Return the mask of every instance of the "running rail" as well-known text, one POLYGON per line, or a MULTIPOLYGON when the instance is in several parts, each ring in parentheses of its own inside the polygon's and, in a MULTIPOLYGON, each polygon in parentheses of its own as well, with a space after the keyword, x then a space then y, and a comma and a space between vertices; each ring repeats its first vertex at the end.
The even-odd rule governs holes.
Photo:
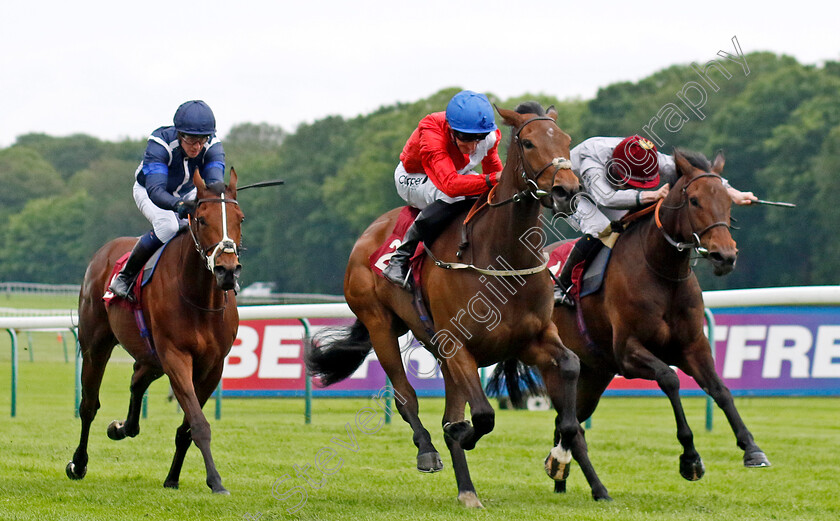
MULTIPOLYGON (((840 305, 840 286, 803 286, 797 287, 762 288, 714 291, 703 292, 704 303, 707 309, 707 321, 711 324, 709 309, 737 307, 840 305)), ((303 321, 313 318, 351 318, 355 316, 345 302, 324 304, 268 305, 264 306, 239 306, 240 320, 280 319, 300 319, 304 325, 305 335, 309 334, 308 323, 303 321)), ((78 324, 78 314, 73 311, 62 315, 30 317, 0 317, 0 329, 5 329, 11 337, 11 416, 16 417, 16 406, 18 363, 18 350, 17 331, 35 329, 57 328, 68 329, 75 335, 78 324)), ((75 409, 77 415, 81 391, 80 381, 81 367, 81 356, 76 338, 76 404, 75 409)), ((311 386, 307 385, 307 402, 306 419, 308 424, 311 414, 311 386)), ((220 387, 216 393, 216 416, 220 416, 222 391, 220 387)), ((713 336, 713 325, 708 335, 713 336)))

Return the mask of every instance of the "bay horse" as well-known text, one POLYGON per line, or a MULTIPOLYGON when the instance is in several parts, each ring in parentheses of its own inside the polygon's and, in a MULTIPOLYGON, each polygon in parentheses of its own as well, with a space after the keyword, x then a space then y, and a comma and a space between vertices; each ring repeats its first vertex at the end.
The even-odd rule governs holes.
POLYGON ((738 248, 730 233, 731 202, 720 176, 726 160, 719 152, 712 165, 702 154, 676 150, 674 156, 678 177, 668 195, 657 204, 655 211, 629 224, 615 243, 601 290, 579 300, 579 310, 559 305, 554 307, 553 319, 565 344, 580 357, 581 367, 577 396, 577 419, 582 422, 592 415, 604 391, 617 373, 627 379, 640 378, 655 381, 671 402, 677 425, 677 437, 683 448, 679 466, 680 474, 687 480, 699 480, 705 472, 680 400, 678 376, 670 366, 676 366, 695 380, 723 411, 734 433, 746 467, 762 467, 771 465, 739 415, 730 392, 716 373, 710 344, 703 331, 704 307, 701 289, 690 264, 693 250, 710 260, 716 276, 726 275, 735 268, 738 248), (579 326, 578 313, 583 317, 585 332, 579 326))
POLYGON ((445 410, 442 421, 445 441, 452 459, 458 490, 458 500, 468 507, 482 507, 471 480, 464 451, 473 449, 477 441, 494 428, 495 414, 482 388, 477 368, 513 358, 538 366, 556 412, 554 443, 546 465, 562 476, 573 456, 580 464, 596 499, 610 499, 589 460, 583 437, 579 435, 574 406, 579 364, 577 356, 564 347, 551 320, 552 294, 541 246, 532 247, 531 233, 542 232, 538 225, 541 208, 568 199, 581 188, 568 160, 570 137, 557 126, 554 108, 543 114, 521 114, 496 107, 505 124, 513 128, 507 160, 497 186, 487 197, 487 206, 471 218, 465 247, 461 219, 457 219, 429 246, 430 258, 453 269, 443 269, 427 259, 421 270, 422 300, 435 328, 427 327, 412 302, 413 295, 374 273, 368 260, 391 233, 401 209, 391 210, 374 221, 354 244, 345 274, 344 294, 358 320, 340 336, 316 336, 306 354, 308 370, 325 386, 350 376, 373 349, 393 385, 397 410, 413 431, 413 440, 418 449, 417 468, 430 473, 442 469, 441 459, 419 417, 416 393, 408 382, 397 339, 408 330, 437 358, 445 383, 445 410), (466 402, 470 404, 471 422, 464 419, 466 402), (469 258, 470 265, 459 263, 469 258))
POLYGON ((131 396, 126 421, 112 421, 107 430, 108 437, 115 440, 138 436, 142 396, 150 384, 164 374, 168 376, 175 396, 184 412, 183 424, 176 430, 174 459, 163 486, 178 489, 181 468, 188 448, 193 441, 202 453, 206 470, 206 483, 214 493, 227 494, 210 452, 211 429, 201 409, 220 381, 224 360, 236 337, 239 320, 234 289, 240 271, 239 252, 243 214, 237 202, 237 174, 231 167, 229 184, 221 195, 210 191, 196 171, 192 177, 197 190, 196 205, 188 226, 164 246, 153 277, 143 289, 140 305, 149 336, 147 342, 142 336, 133 311, 123 302, 115 301, 106 308, 102 296, 108 287, 114 263, 136 243, 136 238, 124 237, 108 242, 95 254, 86 271, 80 293, 78 337, 82 356, 82 397, 79 410, 81 425, 80 443, 66 469, 69 479, 81 479, 86 475, 88 459, 87 447, 91 424, 100 405, 99 391, 104 371, 115 345, 119 343, 135 360, 130 389, 131 396))

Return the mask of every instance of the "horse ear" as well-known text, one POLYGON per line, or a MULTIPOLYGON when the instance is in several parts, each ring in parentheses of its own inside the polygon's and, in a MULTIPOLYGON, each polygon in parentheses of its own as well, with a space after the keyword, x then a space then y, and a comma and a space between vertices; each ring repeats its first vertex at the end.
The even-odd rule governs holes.
POLYGON ((547 108, 546 113, 547 116, 550 117, 556 121, 558 116, 558 112, 553 104, 547 108))
POLYGON ((230 171, 230 178, 228 186, 228 189, 232 191, 234 194, 236 193, 238 177, 236 172, 232 165, 230 171))
POLYGON ((694 168, 688 160, 684 156, 679 149, 674 148, 674 160, 676 164, 676 168, 677 172, 680 176, 689 174, 693 172, 694 168))
POLYGON ((713 162, 712 168, 712 172, 719 175, 722 173, 725 163, 725 157, 723 151, 719 150, 716 155, 713 162))
POLYGON ((204 191, 207 189, 204 181, 200 176, 198 168, 196 168, 193 175, 193 182, 199 191, 204 191))
POLYGON ((495 109, 503 119, 504 123, 509 126, 513 127, 517 127, 521 119, 521 115, 512 110, 504 109, 500 108, 494 104, 495 109))

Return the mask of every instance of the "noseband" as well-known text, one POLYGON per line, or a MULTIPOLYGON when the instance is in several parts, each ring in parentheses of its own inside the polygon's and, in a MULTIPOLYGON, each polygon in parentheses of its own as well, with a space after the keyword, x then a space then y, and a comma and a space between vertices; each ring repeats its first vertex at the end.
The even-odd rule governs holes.
POLYGON ((215 258, 221 253, 231 253, 239 257, 238 245, 227 235, 227 225, 226 204, 239 204, 235 199, 225 199, 224 194, 220 194, 220 198, 208 198, 196 200, 196 209, 203 203, 217 202, 221 203, 222 215, 222 224, 223 236, 220 241, 206 248, 202 247, 193 229, 192 222, 190 219, 189 228, 196 250, 205 257, 205 262, 208 269, 213 273, 215 266, 215 258))
POLYGON ((524 199, 527 194, 537 200, 548 195, 550 193, 538 187, 537 181, 540 177, 549 167, 554 166, 554 176, 561 169, 571 169, 572 167, 570 160, 563 157, 556 157, 541 168, 533 172, 529 175, 527 171, 528 164, 524 159, 524 148, 519 136, 522 130, 529 124, 535 121, 546 120, 556 124, 553 118, 545 116, 537 116, 526 121, 514 132, 514 139, 518 145, 523 168, 521 175, 527 187, 523 190, 516 193, 510 198, 498 203, 491 202, 488 196, 488 205, 491 207, 501 206, 513 202, 518 202, 524 199))
MULTIPOLYGON (((692 247, 698 254, 704 256, 708 255, 708 250, 701 245, 700 237, 708 231, 719 226, 730 228, 729 223, 720 221, 707 226, 698 232, 692 232, 692 242, 679 242, 672 238, 663 227, 659 214, 662 207, 671 210, 679 210, 685 207, 688 201, 687 188, 696 181, 702 178, 716 178, 722 182, 722 178, 718 175, 713 173, 703 173, 695 177, 684 185, 681 191, 681 203, 676 206, 664 206, 664 199, 662 199, 656 204, 654 216, 656 225, 668 243, 675 247, 679 252, 692 247)), ((689 212, 688 217, 693 230, 694 226, 689 212)))

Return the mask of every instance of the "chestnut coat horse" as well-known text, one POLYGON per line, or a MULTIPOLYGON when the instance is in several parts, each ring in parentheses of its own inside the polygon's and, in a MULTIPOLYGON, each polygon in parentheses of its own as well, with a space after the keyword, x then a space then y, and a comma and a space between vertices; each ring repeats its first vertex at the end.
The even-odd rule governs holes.
POLYGON ((418 470, 432 472, 442 469, 440 458, 418 416, 417 396, 407 380, 397 338, 408 330, 437 358, 445 383, 444 437, 451 455, 459 493, 458 499, 467 506, 481 507, 470 477, 464 451, 472 449, 480 438, 494 428, 494 412, 482 388, 477 368, 515 357, 539 368, 557 414, 554 446, 547 464, 555 475, 563 475, 572 456, 580 463, 596 499, 609 498, 593 469, 574 414, 575 392, 579 366, 578 358, 564 347, 551 320, 551 286, 540 244, 533 248, 528 238, 538 229, 541 204, 551 205, 551 194, 566 201, 580 186, 568 163, 570 137, 555 124, 556 112, 550 109, 548 115, 519 113, 497 108, 505 124, 513 127, 507 162, 496 188, 488 196, 493 202, 469 220, 469 245, 462 249, 462 219, 456 219, 429 248, 436 259, 454 269, 443 269, 427 259, 422 268, 422 298, 437 331, 429 332, 412 304, 412 294, 373 273, 368 259, 392 232, 400 209, 389 211, 374 222, 356 242, 347 267, 344 286, 346 300, 359 320, 340 337, 317 337, 307 352, 308 369, 326 385, 350 376, 372 349, 393 384, 398 411, 414 432, 418 470), (465 404, 469 402, 472 422, 464 421, 465 404), (468 260, 468 269, 455 269, 468 260), (455 256, 461 248, 464 256, 455 256))
POLYGON ((586 331, 579 330, 576 310, 562 305, 554 308, 553 319, 565 344, 580 357, 581 367, 577 397, 577 419, 583 421, 591 416, 606 388, 617 373, 626 378, 654 379, 670 401, 677 422, 677 436, 685 451, 680 457, 680 474, 688 480, 699 480, 704 473, 703 463, 693 443, 693 434, 687 423, 679 395, 679 379, 671 366, 676 366, 694 379, 724 412, 735 434, 738 447, 744 450, 744 463, 748 468, 770 465, 736 410, 731 394, 716 373, 710 345, 703 331, 704 309, 701 289, 690 265, 692 249, 711 260, 716 275, 726 275, 734 269, 738 251, 729 231, 731 201, 720 177, 724 164, 722 153, 716 157, 712 167, 703 155, 676 150, 674 155, 679 178, 654 213, 629 224, 615 245, 601 290, 581 299, 579 303, 586 331))
POLYGON ((137 238, 122 237, 109 242, 96 253, 87 269, 80 293, 79 318, 79 341, 82 357, 82 399, 80 404, 81 432, 80 443, 66 469, 70 479, 83 479, 88 461, 87 447, 91 423, 100 405, 99 391, 105 367, 116 344, 121 344, 135 360, 130 389, 131 395, 126 422, 112 422, 108 428, 108 436, 115 440, 138 435, 142 397, 150 384, 164 374, 168 376, 176 398, 184 412, 184 419, 175 436, 175 454, 164 487, 178 488, 181 467, 190 444, 195 442, 202 454, 206 469, 206 484, 216 493, 228 493, 222 484, 210 451, 211 430, 201 409, 220 381, 224 360, 236 337, 239 319, 233 290, 241 268, 239 261, 240 228, 243 216, 237 202, 237 174, 231 168, 230 183, 222 195, 208 190, 196 171, 193 178, 197 191, 196 207, 187 232, 179 234, 165 246, 150 282, 142 289, 142 313, 150 336, 148 342, 142 338, 132 310, 116 300, 107 309, 101 297, 108 287, 113 266, 122 255, 132 249, 137 238))

